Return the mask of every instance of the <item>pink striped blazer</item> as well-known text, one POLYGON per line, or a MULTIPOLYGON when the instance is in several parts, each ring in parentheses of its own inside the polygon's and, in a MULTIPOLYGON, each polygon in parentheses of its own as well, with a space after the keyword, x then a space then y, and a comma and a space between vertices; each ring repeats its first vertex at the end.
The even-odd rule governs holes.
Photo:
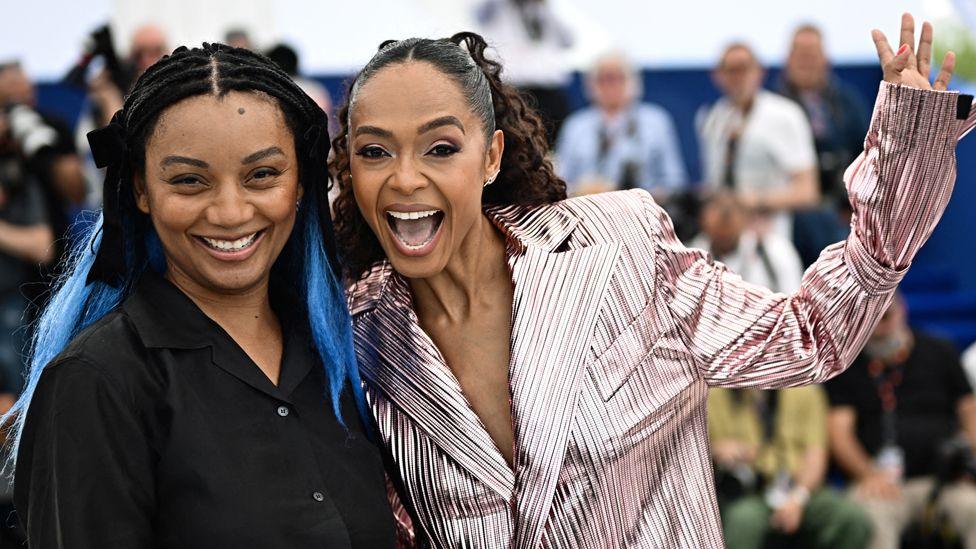
POLYGON ((955 178, 955 143, 976 120, 956 120, 958 94, 919 90, 882 84, 864 152, 846 173, 855 215, 850 238, 827 248, 804 277, 801 289, 790 297, 748 284, 702 251, 685 248, 676 238, 669 219, 644 191, 608 193, 535 208, 512 207, 489 209, 486 214, 507 237, 515 296, 512 323, 510 386, 516 446, 514 468, 509 467, 475 414, 437 348, 418 324, 408 284, 385 262, 379 263, 348 292, 358 355, 372 411, 405 489, 403 495, 420 521, 413 527, 435 547, 508 548, 722 547, 723 543, 714 491, 706 425, 706 392, 709 386, 773 388, 821 382, 845 369, 862 347, 919 247, 928 237, 947 204, 955 178))

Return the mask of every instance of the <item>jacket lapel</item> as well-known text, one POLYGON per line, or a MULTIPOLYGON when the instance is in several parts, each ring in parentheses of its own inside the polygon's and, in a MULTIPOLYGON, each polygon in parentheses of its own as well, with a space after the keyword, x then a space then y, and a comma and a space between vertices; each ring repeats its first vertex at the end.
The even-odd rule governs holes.
POLYGON ((575 216, 556 205, 531 208, 514 206, 487 209, 487 216, 507 235, 514 288, 511 354, 509 375, 516 446, 514 473, 504 459, 461 391, 460 385, 428 335, 419 326, 407 283, 384 261, 349 290, 350 309, 356 317, 355 330, 358 357, 363 376, 415 422, 446 454, 509 502, 515 500, 519 524, 515 547, 536 548, 541 538, 552 503, 569 438, 569 431, 588 346, 620 249, 618 244, 601 244, 559 251, 579 222, 575 216))
POLYGON ((386 279, 381 299, 374 310, 357 321, 355 327, 358 358, 361 370, 368 381, 387 395, 390 400, 416 423, 436 445, 462 467, 509 502, 513 499, 515 476, 461 390, 459 383, 432 341, 420 326, 411 305, 409 289, 405 281, 386 264, 383 275, 386 279))
POLYGON ((552 504, 568 442, 571 423, 593 329, 620 250, 618 244, 600 244, 558 252, 554 251, 551 240, 546 247, 527 245, 523 253, 512 256, 511 261, 515 287, 510 378, 516 446, 516 502, 519 526, 514 547, 538 548, 552 504))

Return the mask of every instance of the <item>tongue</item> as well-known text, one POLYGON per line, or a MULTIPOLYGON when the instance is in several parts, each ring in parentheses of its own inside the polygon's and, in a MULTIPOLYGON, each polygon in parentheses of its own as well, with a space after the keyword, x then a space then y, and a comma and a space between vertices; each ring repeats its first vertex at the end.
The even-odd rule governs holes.
POLYGON ((410 246, 419 246, 424 244, 430 240, 438 226, 438 216, 433 215, 421 219, 409 220, 393 219, 395 233, 401 241, 410 246))

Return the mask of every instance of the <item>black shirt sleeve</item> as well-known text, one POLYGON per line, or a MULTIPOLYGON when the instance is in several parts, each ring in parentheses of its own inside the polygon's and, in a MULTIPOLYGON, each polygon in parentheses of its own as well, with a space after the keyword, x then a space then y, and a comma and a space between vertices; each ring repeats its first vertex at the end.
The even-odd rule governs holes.
POLYGON ((120 386, 95 364, 76 357, 69 357, 49 366, 42 375, 29 408, 18 456, 15 477, 15 504, 31 547, 84 549, 89 548, 147 548, 152 546, 152 521, 154 501, 152 453, 138 416, 120 386))
POLYGON ((848 370, 842 373, 833 379, 824 384, 829 399, 830 407, 851 406, 856 406, 859 404, 858 400, 859 378, 864 374, 856 369, 865 368, 863 361, 858 357, 848 370))
POLYGON ((945 374, 946 391, 950 402, 954 404, 965 396, 973 394, 973 390, 971 385, 967 378, 958 353, 949 343, 944 343, 942 355, 943 367, 945 374))

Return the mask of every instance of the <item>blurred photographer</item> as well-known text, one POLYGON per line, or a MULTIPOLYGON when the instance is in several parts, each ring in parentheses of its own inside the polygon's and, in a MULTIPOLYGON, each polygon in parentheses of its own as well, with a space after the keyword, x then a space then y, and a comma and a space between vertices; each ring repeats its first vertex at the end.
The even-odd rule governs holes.
POLYGON ((54 259, 54 233, 50 224, 43 186, 47 182, 53 185, 66 182, 78 174, 77 158, 71 159, 71 153, 63 151, 63 140, 59 138, 59 132, 33 108, 34 98, 33 88, 18 63, 0 64, 0 410, 5 411, 21 388, 23 361, 21 356, 24 339, 23 320, 28 301, 22 291, 22 286, 38 279, 38 265, 48 263, 54 259))
MULTIPOLYGON (((65 82, 87 90, 87 103, 78 122, 75 133, 75 140, 78 150, 88 151, 87 133, 91 131, 106 126, 115 112, 121 109, 125 95, 138 77, 149 67, 170 51, 164 31, 158 25, 146 24, 136 29, 131 38, 128 56, 124 58, 118 57, 110 28, 106 25, 97 29, 91 34, 88 45, 77 64, 65 78, 65 82), (101 67, 89 78, 90 68, 97 59, 101 67)), ((103 181, 102 175, 95 166, 90 156, 86 156, 85 168, 87 179, 91 183, 103 181)), ((87 188, 86 202, 91 206, 99 207, 101 203, 101 186, 93 184, 87 188)))
POLYGON ((851 496, 865 508, 875 525, 872 549, 898 548, 903 533, 910 524, 927 519, 934 512, 942 515, 968 548, 976 547, 976 488, 964 467, 954 466, 946 460, 967 464, 972 460, 955 451, 944 451, 945 444, 963 433, 970 443, 976 440, 976 401, 955 350, 950 343, 911 329, 908 325, 905 300, 898 293, 880 321, 862 353, 851 368, 827 384, 831 403, 828 430, 834 460, 848 476, 853 486, 851 496))
POLYGON ((592 105, 571 115, 563 125, 556 144, 556 170, 567 183, 569 194, 582 194, 634 188, 642 188, 650 192, 659 203, 664 203, 672 193, 684 190, 688 181, 672 116, 661 106, 642 101, 643 90, 640 74, 621 53, 608 53, 599 57, 585 77, 586 87, 592 105))
POLYGON ((726 544, 729 549, 761 549, 774 538, 789 547, 798 546, 827 549, 864 549, 871 535, 871 522, 858 507, 833 490, 823 486, 827 465, 826 431, 827 399, 821 386, 771 390, 710 388, 708 399, 709 436, 717 472, 716 481, 726 544))

